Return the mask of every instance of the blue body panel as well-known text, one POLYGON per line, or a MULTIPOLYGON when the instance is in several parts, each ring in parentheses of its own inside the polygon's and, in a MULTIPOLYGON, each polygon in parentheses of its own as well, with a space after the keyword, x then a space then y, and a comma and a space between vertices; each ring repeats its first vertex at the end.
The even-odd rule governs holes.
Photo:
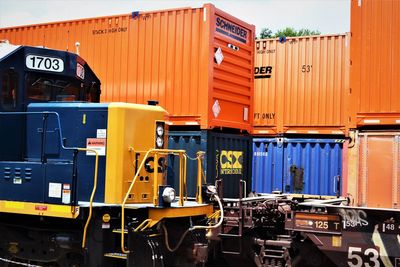
POLYGON ((5 200, 20 201, 35 202, 44 198, 44 184, 45 166, 39 162, 0 162, 0 199, 5 200))
MULTIPOLYGON (((86 156, 86 152, 79 152, 74 162, 74 150, 66 150, 61 146, 58 121, 56 115, 50 113, 45 121, 42 112, 55 112, 59 114, 64 147, 86 147, 87 138, 96 138, 97 129, 107 129, 108 104, 86 103, 64 103, 37 103, 29 105, 27 111, 39 113, 26 115, 26 156, 24 161, 0 162, 0 199, 18 201, 25 201, 58 204, 71 204, 63 201, 63 197, 52 192, 56 187, 50 185, 59 184, 71 195, 71 201, 88 201, 93 187, 95 156, 86 156), (15 180, 17 174, 16 169, 21 169, 22 180, 15 180), (27 180, 26 173, 27 168, 29 176, 27 180), (76 175, 75 182, 73 176, 75 170, 76 175)), ((105 181, 105 156, 99 156, 99 162, 97 190, 94 201, 99 202, 104 202, 105 181)))
POLYGON ((275 190, 282 191, 286 193, 298 193, 320 195, 337 195, 337 176, 342 176, 342 153, 343 145, 342 140, 332 139, 269 138, 253 138, 253 174, 252 178, 253 190, 259 193, 270 193, 275 190))
MULTIPOLYGON (((69 52, 36 47, 20 46, 8 54, 0 58, 0 96, 4 96, 4 87, 11 82, 2 81, 4 74, 11 72, 16 77, 15 92, 15 107, 5 107, 0 100, 0 112, 19 111, 25 111, 29 103, 34 102, 49 102, 46 100, 37 100, 28 97, 30 85, 34 82, 29 80, 31 76, 36 76, 37 82, 49 79, 54 80, 59 79, 63 79, 70 82, 73 81, 79 82, 82 90, 81 95, 76 99, 91 101, 98 101, 97 97, 89 99, 85 96, 84 88, 99 88, 100 82, 86 62, 77 55, 69 52), (58 58, 64 62, 64 71, 58 72, 35 69, 30 69, 26 67, 26 55, 35 55, 58 58), (78 64, 84 68, 85 79, 77 78, 77 68, 78 64)), ((24 159, 26 146, 25 133, 25 116, 21 115, 1 114, 0 119, 0 161, 20 161, 24 159)))
MULTIPOLYGON (((187 155, 191 158, 196 158, 196 153, 199 151, 207 151, 207 131, 170 131, 168 134, 168 149, 182 149, 186 150, 187 155)), ((168 184, 174 187, 179 195, 179 158, 176 156, 169 156, 168 161, 168 184)), ((188 196, 192 197, 196 195, 195 186, 196 186, 197 170, 197 162, 192 160, 188 160, 187 165, 187 182, 188 196)), ((204 166, 205 172, 207 171, 206 166, 204 166)), ((205 160, 204 165, 208 164, 205 160)))

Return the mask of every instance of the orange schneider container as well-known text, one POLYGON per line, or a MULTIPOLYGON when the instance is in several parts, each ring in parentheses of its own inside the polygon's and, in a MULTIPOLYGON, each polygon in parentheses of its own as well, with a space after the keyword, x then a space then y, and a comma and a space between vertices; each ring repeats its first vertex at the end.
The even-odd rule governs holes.
POLYGON ((356 141, 349 145, 348 154, 348 175, 347 192, 351 194, 354 198, 356 205, 363 206, 385 208, 400 208, 400 132, 363 132, 351 137, 356 141))
POLYGON ((351 100, 351 127, 354 128, 365 125, 400 125, 400 14, 400 1, 396 0, 385 0, 381 1, 373 0, 351 0, 351 59, 352 63, 350 80, 352 93, 351 100))
POLYGON ((344 34, 329 35, 298 37, 288 38, 284 41, 277 39, 264 39, 256 41, 255 54, 255 74, 254 117, 254 134, 267 134, 288 133, 311 134, 346 134, 347 117, 346 112, 346 103, 349 92, 349 36, 344 34))
POLYGON ((102 82, 102 94, 101 98, 102 102, 118 101, 138 103, 145 103, 149 100, 156 100, 169 112, 171 123, 175 125, 199 125, 203 129, 218 127, 227 127, 251 131, 253 91, 254 27, 216 8, 210 4, 206 4, 201 8, 187 8, 149 12, 134 12, 130 14, 26 26, 0 29, 0 39, 7 39, 12 43, 47 47, 63 50, 76 51, 76 43, 79 42, 79 54, 88 61, 102 82))

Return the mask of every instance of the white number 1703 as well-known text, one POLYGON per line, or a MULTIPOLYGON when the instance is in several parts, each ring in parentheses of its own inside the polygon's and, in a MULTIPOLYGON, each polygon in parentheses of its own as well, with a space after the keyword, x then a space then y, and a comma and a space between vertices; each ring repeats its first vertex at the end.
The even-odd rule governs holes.
POLYGON ((26 58, 26 67, 30 69, 57 72, 63 72, 64 68, 64 63, 62 59, 58 58, 44 56, 34 55, 28 55, 26 58))

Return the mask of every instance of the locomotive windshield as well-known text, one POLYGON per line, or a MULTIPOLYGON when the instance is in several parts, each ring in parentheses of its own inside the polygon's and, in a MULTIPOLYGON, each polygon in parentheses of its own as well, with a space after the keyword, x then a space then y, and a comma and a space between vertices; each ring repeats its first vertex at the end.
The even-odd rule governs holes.
POLYGON ((96 88, 95 84, 88 85, 83 83, 77 79, 65 77, 61 77, 54 75, 45 75, 36 73, 32 73, 28 76, 26 89, 27 97, 29 102, 37 102, 60 101, 81 101, 96 102, 98 101, 97 97, 96 88))

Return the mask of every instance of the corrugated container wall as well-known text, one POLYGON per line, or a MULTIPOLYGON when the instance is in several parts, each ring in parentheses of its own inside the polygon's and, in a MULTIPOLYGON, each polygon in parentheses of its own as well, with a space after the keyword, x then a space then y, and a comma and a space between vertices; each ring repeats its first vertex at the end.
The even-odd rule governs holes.
POLYGON ((354 128, 364 125, 380 125, 385 124, 400 125, 400 10, 400 1, 396 0, 386 0, 382 1, 368 0, 352 0, 351 3, 351 76, 350 80, 352 93, 351 98, 351 127, 354 128))
POLYGON ((253 123, 255 134, 272 135, 283 133, 316 134, 346 134, 347 116, 346 103, 349 92, 349 36, 344 34, 329 35, 298 37, 283 39, 266 39, 256 40, 255 57, 255 86, 253 123))
MULTIPOLYGON (((207 183, 215 184, 215 181, 221 179, 223 182, 223 193, 224 197, 239 197, 240 187, 246 188, 245 192, 249 192, 251 188, 251 172, 252 148, 251 137, 247 135, 231 134, 213 132, 204 130, 202 131, 170 131, 169 136, 168 145, 170 149, 185 149, 189 157, 187 169, 187 184, 188 196, 195 196, 195 188, 198 168, 197 167, 196 154, 199 151, 206 151, 203 168, 207 183), (246 182, 241 184, 241 180, 246 182)), ((176 157, 173 156, 168 159, 168 183, 178 189, 178 180, 179 165, 176 157)))
POLYGON ((171 10, 148 12, 137 12, 127 15, 104 17, 0 29, 0 39, 7 39, 12 43, 47 47, 63 50, 76 51, 76 43, 79 42, 79 53, 92 67, 102 82, 102 94, 100 99, 104 102, 117 101, 139 103, 145 103, 149 100, 157 100, 170 114, 173 125, 199 125, 203 129, 218 127, 236 128, 250 131, 252 118, 254 50, 254 27, 216 8, 210 4, 206 4, 201 8, 186 8, 171 10))
POLYGON ((348 187, 348 192, 354 199, 356 205, 361 206, 385 208, 400 208, 400 132, 363 132, 353 135, 354 143, 349 145, 348 187))
POLYGON ((285 193, 295 193, 319 195, 339 195, 341 190, 342 182, 342 159, 343 139, 309 139, 287 138, 253 138, 253 158, 252 187, 255 192, 260 193, 270 193, 273 191, 281 191, 285 193))

